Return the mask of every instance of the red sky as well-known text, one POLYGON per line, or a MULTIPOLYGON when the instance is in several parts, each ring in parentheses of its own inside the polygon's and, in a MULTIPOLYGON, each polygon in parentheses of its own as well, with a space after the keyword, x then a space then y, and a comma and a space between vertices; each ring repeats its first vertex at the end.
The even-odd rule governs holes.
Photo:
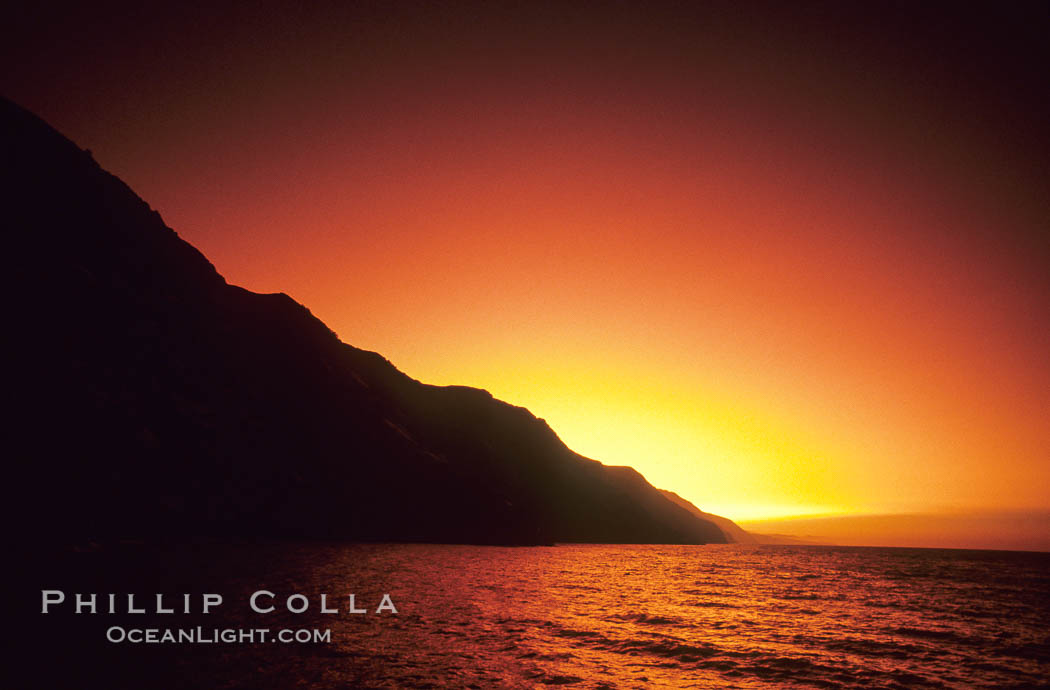
POLYGON ((741 520, 805 516, 1050 510, 1050 308, 1047 171, 1046 7, 981 10, 842 9, 836 2, 807 8, 597 4, 416 6, 379 4, 300 9, 93 8, 26 16, 4 40, 3 93, 47 119, 135 189, 232 282, 259 291, 289 292, 353 345, 378 351, 420 381, 477 385, 546 419, 572 449, 610 464, 628 464, 707 510, 741 520))

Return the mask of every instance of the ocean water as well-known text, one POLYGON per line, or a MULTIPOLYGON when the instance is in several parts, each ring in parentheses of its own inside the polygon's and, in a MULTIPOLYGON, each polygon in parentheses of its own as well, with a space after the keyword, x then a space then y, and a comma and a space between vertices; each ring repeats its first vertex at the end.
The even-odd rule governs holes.
MULTIPOLYGON (((568 545, 532 548, 419 545, 274 544, 192 547, 151 554, 150 567, 121 567, 124 576, 132 571, 141 591, 222 591, 226 600, 220 612, 198 617, 211 625, 331 629, 331 641, 311 644, 139 645, 104 643, 97 672, 116 682, 125 668, 146 669, 156 681, 217 687, 530 687, 553 685, 587 688, 655 687, 889 687, 1050 687, 1050 554, 919 549, 762 546, 650 546, 568 545), (263 616, 247 608, 247 595, 259 589, 273 591, 278 605, 291 593, 305 594, 311 607, 300 615, 281 607, 263 616), (358 606, 374 610, 384 592, 389 594, 399 613, 354 615, 344 611, 351 591, 358 606), (340 614, 320 614, 319 599, 323 592, 340 614)), ((77 628, 63 635, 101 637, 106 627, 130 617, 76 616, 77 628)), ((96 555, 96 568, 67 573, 71 592, 90 570, 103 587, 113 560, 96 555)), ((162 626, 185 625, 188 619, 168 616, 162 626)))

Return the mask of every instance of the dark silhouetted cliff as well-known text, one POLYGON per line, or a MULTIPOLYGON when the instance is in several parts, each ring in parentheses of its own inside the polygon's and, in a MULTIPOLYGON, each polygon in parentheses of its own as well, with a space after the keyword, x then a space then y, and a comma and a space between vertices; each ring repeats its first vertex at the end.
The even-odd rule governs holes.
POLYGON ((668 499, 631 468, 607 467, 571 452, 542 419, 474 388, 426 386, 401 373, 380 355, 348 346, 305 308, 284 294, 256 294, 228 284, 202 254, 178 237, 146 203, 81 150, 30 113, 2 101, 3 192, 14 312, 8 325, 17 413, 10 420, 16 436, 8 489, 25 520, 16 530, 63 540, 103 537, 172 535, 337 537, 364 540, 494 543, 601 542, 705 543, 726 541, 720 528, 668 499))

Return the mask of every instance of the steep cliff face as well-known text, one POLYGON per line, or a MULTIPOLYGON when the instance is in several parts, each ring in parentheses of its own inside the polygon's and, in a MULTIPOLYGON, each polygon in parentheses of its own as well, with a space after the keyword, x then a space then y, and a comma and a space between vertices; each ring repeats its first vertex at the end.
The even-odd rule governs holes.
POLYGON ((13 325, 18 473, 13 478, 30 533, 62 539, 144 535, 276 535, 384 540, 490 543, 605 542, 698 543, 726 541, 718 527, 670 501, 630 468, 610 468, 571 452, 543 421, 476 388, 427 386, 406 376, 379 355, 346 345, 308 310, 283 294, 258 294, 227 284, 203 255, 176 235, 148 205, 85 153, 34 116, 5 100, 1 106, 5 212, 11 224, 12 271, 18 306, 13 325))

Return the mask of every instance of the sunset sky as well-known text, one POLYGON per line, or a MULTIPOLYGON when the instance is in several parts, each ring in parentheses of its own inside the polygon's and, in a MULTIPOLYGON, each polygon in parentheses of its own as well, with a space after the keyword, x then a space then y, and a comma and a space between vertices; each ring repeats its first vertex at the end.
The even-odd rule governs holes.
MULTIPOLYGON (((626 464, 705 509, 742 522, 803 515, 1050 514, 1050 123, 1046 3, 1004 11, 870 6, 751 4, 550 3, 318 4, 311 10, 288 3, 241 9, 101 7, 64 12, 42 7, 6 26, 3 44, 2 93, 43 117, 130 185, 232 282, 259 292, 288 292, 352 345, 380 352, 406 373, 427 383, 477 385, 544 418, 572 449, 609 464, 626 464)), ((995 531, 968 542, 948 526, 937 527, 924 545, 996 545, 995 531)), ((868 521, 866 543, 908 543, 899 527, 868 521)))

